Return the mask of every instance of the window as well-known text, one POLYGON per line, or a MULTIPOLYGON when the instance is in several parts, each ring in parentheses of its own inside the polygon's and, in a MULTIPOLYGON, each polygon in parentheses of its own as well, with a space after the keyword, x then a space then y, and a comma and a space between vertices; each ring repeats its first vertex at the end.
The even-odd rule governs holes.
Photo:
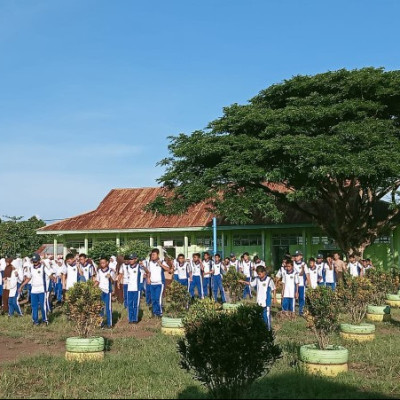
POLYGON ((262 236, 260 235, 254 234, 250 234, 248 235, 234 235, 233 240, 233 245, 238 247, 241 246, 247 247, 248 246, 261 246, 262 244, 262 236))
POLYGON ((376 244, 389 244, 391 243, 391 239, 390 236, 383 236, 376 238, 374 242, 376 244))
MULTIPOLYGON (((212 237, 206 236, 208 237, 196 237, 196 246, 209 248, 213 247, 214 242, 212 237)), ((219 248, 222 247, 222 239, 221 237, 217 237, 217 245, 219 248)), ((225 246, 227 246, 226 241, 227 243, 226 237, 225 239, 225 246)))
POLYGON ((273 246, 277 246, 278 247, 282 246, 299 245, 303 245, 303 237, 299 235, 295 235, 283 234, 281 235, 277 235, 272 237, 273 246))
POLYGON ((162 241, 162 245, 165 247, 183 247, 184 245, 184 238, 182 237, 176 237, 174 238, 163 238, 162 241))

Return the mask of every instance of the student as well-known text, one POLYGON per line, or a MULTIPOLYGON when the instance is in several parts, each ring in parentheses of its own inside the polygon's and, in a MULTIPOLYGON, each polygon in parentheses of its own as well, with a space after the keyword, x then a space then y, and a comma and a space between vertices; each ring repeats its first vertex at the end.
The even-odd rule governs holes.
POLYGON ((225 303, 226 301, 224 290, 222 282, 222 268, 221 258, 220 254, 216 254, 214 258, 213 268, 212 271, 212 280, 213 296, 215 301, 217 302, 218 300, 218 291, 219 291, 221 295, 222 303, 225 303))
MULTIPOLYGON (((20 286, 22 285, 22 284, 30 274, 32 266, 32 263, 30 258, 29 257, 25 257, 23 265, 23 280, 20 286)), ((31 290, 31 285, 29 282, 26 286, 27 292, 27 302, 30 303, 31 299, 30 300, 31 290)))
POLYGON ((32 257, 32 261, 33 265, 27 277, 24 282, 19 289, 19 293, 21 293, 23 287, 29 283, 31 284, 31 298, 32 314, 33 324, 38 327, 39 324, 39 307, 40 309, 42 318, 42 322, 48 325, 46 301, 46 276, 50 278, 53 274, 51 270, 43 263, 41 261, 40 255, 35 253, 32 257))
POLYGON ((230 265, 230 259, 229 257, 225 257, 222 264, 222 273, 223 275, 227 273, 229 271, 230 265))
POLYGON ((153 249, 151 253, 148 269, 146 272, 148 277, 147 278, 147 282, 150 286, 151 293, 152 307, 153 315, 161 318, 163 313, 162 308, 162 301, 163 293, 165 285, 165 272, 169 272, 172 270, 165 261, 161 261, 159 257, 159 249, 153 249))
POLYGON ((347 266, 347 269, 349 273, 352 277, 356 277, 363 276, 363 267, 356 259, 355 255, 353 254, 349 256, 349 262, 347 266))
POLYGON ((287 265, 287 261, 291 260, 292 259, 290 254, 286 254, 282 261, 281 266, 276 274, 275 279, 275 283, 277 284, 279 280, 283 280, 283 276, 286 271, 287 265))
POLYGON ((237 259, 235 254, 231 252, 229 262, 230 263, 230 267, 234 267, 235 268, 238 273, 240 269, 240 261, 238 260, 237 259))
POLYGON ((304 261, 302 252, 299 250, 297 250, 294 255, 294 270, 297 272, 299 281, 298 288, 299 315, 302 316, 304 311, 305 301, 305 285, 307 270, 308 269, 307 265, 304 261))
POLYGON ((129 324, 137 324, 139 320, 140 298, 142 268, 139 263, 138 256, 135 252, 126 257, 129 264, 123 266, 125 267, 120 270, 120 281, 122 280, 127 283, 127 302, 128 316, 129 324))
POLYGON ((178 274, 179 259, 178 261, 179 256, 179 254, 177 259, 174 259, 173 262, 173 268, 174 272, 173 276, 173 280, 178 281, 179 281, 179 272, 178 274))
POLYGON ((81 274, 79 277, 79 281, 84 282, 86 282, 90 280, 93 280, 96 274, 96 271, 94 266, 92 262, 88 258, 86 254, 82 253, 79 256, 79 267, 81 274))
POLYGON ((308 287, 310 287, 315 290, 318 286, 319 277, 318 273, 318 269, 316 265, 315 259, 312 256, 309 260, 308 268, 306 269, 307 283, 308 287))
POLYGON ((204 299, 203 285, 202 279, 203 265, 200 259, 200 253, 194 253, 192 257, 191 268, 192 275, 192 279, 190 282, 190 293, 192 298, 196 297, 195 296, 195 290, 197 287, 197 290, 198 298, 203 299, 204 299))
POLYGON ((12 265, 12 258, 8 256, 7 255, 5 259, 6 265, 3 274, 3 295, 2 299, 3 305, 3 312, 8 315, 9 307, 9 300, 10 286, 9 288, 10 282, 9 278, 10 279, 13 273, 14 268, 12 265))
POLYGON ((0 261, 0 313, 2 309, 2 305, 3 287, 3 275, 6 265, 6 263, 5 258, 1 258, 0 261))
POLYGON ((128 269, 131 263, 130 262, 130 255, 126 255, 124 261, 124 263, 119 266, 118 271, 118 275, 117 290, 118 288, 119 290, 122 283, 123 293, 123 304, 125 309, 129 308, 128 307, 128 292, 129 278, 128 269))
POLYGON ((55 279, 55 283, 54 287, 55 291, 55 296, 57 304, 61 304, 63 300, 63 291, 62 274, 65 268, 65 266, 63 260, 59 258, 55 263, 53 270, 55 279))
MULTIPOLYGON (((251 282, 253 270, 253 264, 250 259, 249 257, 249 253, 246 251, 243 255, 243 260, 240 266, 240 270, 246 277, 246 282, 251 282)), ((252 296, 251 289, 251 285, 245 285, 243 293, 243 299, 247 299, 247 295, 251 300, 252 296)))
POLYGON ((203 265, 203 287, 204 297, 207 297, 212 295, 211 282, 211 278, 213 266, 213 262, 211 259, 209 252, 205 252, 204 254, 203 265))
POLYGON ((18 303, 18 280, 20 276, 21 273, 12 263, 13 267, 14 267, 10 278, 8 278, 9 282, 9 291, 10 289, 8 303, 9 307, 8 316, 12 317, 16 312, 18 316, 23 316, 21 309, 18 303))
POLYGON ((251 286, 257 288, 257 304, 263 308, 263 319, 268 329, 271 330, 271 319, 270 310, 275 290, 275 286, 273 280, 267 276, 267 270, 265 266, 258 265, 256 270, 258 277, 252 280, 251 282, 245 281, 246 286, 251 286))
POLYGON ((78 264, 75 259, 74 255, 72 253, 68 253, 70 254, 67 254, 65 260, 65 264, 62 278, 63 280, 63 288, 67 291, 71 289, 78 281, 79 280, 79 276, 83 274, 83 272, 78 268, 78 264))
POLYGON ((283 283, 282 291, 283 295, 282 306, 282 310, 286 312, 290 312, 295 313, 295 301, 299 296, 298 288, 299 290, 299 274, 295 271, 292 259, 286 262, 286 270, 282 278, 282 285, 283 283))
POLYGON ((183 254, 179 254, 177 259, 175 269, 176 267, 176 272, 177 278, 175 278, 180 284, 188 288, 189 291, 189 280, 191 279, 192 273, 191 273, 189 264, 185 259, 184 255, 183 254))
POLYGON ((150 288, 147 292, 146 287, 146 279, 147 281, 146 275, 146 271, 148 268, 148 261, 144 258, 139 259, 139 263, 142 269, 141 280, 141 295, 145 297, 146 299, 146 303, 147 305, 151 305, 151 297, 150 288))
POLYGON ((317 255, 316 261, 316 265, 318 273, 318 285, 321 286, 325 286, 325 280, 326 268, 326 264, 324 261, 323 253, 322 255, 321 253, 317 255))
POLYGON ((366 271, 367 271, 374 268, 374 267, 370 259, 368 257, 367 259, 363 259, 362 262, 363 275, 365 275, 366 271))
POLYGON ((332 256, 328 254, 327 258, 327 262, 325 266, 325 282, 326 286, 332 288, 330 289, 335 290, 336 286, 336 274, 335 267, 332 256))
MULTIPOLYGON (((99 264, 99 268, 95 280, 95 286, 98 286, 102 292, 102 301, 104 305, 101 315, 106 317, 106 326, 108 329, 112 329, 112 288, 115 276, 115 271, 110 267, 108 258, 104 256, 100 258, 99 264)), ((105 325, 103 321, 102 328, 105 328, 105 325)))
POLYGON ((339 285, 339 283, 343 283, 344 277, 344 275, 347 271, 346 262, 342 261, 338 252, 334 252, 333 257, 334 261, 333 262, 335 270, 336 277, 336 281, 339 285))

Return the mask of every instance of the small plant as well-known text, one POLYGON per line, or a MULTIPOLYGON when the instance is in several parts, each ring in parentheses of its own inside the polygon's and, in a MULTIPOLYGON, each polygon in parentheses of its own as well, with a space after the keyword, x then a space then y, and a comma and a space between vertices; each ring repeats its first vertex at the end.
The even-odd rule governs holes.
POLYGON ((313 290, 306 291, 306 304, 304 316, 307 322, 307 327, 315 334, 319 349, 323 350, 327 348, 329 344, 329 334, 337 330, 339 313, 338 300, 336 292, 324 286, 320 286, 313 290))
POLYGON ((357 325, 361 323, 367 312, 367 307, 371 301, 373 290, 371 282, 369 279, 362 277, 347 277, 345 283, 338 286, 338 295, 343 311, 351 313, 350 314, 352 324, 357 325))
POLYGON ((187 314, 183 321, 184 325, 188 326, 199 323, 203 318, 215 315, 222 310, 222 305, 209 298, 205 298, 204 300, 197 300, 191 305, 187 314))
POLYGON ((172 318, 180 318, 184 317, 187 311, 190 299, 190 294, 186 286, 182 285, 178 281, 173 281, 171 285, 167 288, 166 293, 166 301, 165 314, 172 318))
POLYGON ((143 259, 147 258, 152 249, 149 245, 144 242, 140 240, 133 240, 128 242, 123 246, 119 249, 118 253, 124 255, 135 253, 138 255, 139 259, 143 259))
POLYGON ((268 330, 262 318, 262 308, 255 305, 241 307, 232 313, 211 313, 200 316, 195 324, 188 322, 185 326, 185 337, 178 342, 178 347, 181 358, 181 367, 193 373, 196 379, 206 386, 214 398, 239 398, 257 378, 268 373, 274 363, 281 355, 281 349, 274 342, 274 334, 268 330))
POLYGON ((370 281, 372 285, 371 290, 371 296, 370 300, 372 305, 380 306, 385 304, 386 294, 394 293, 397 287, 396 284, 396 278, 393 272, 380 271, 376 269, 371 269, 367 271, 367 276, 370 281))
POLYGON ((115 242, 116 241, 100 241, 102 242, 98 242, 93 245, 92 249, 90 249, 88 253, 88 257, 92 259, 97 263, 99 261, 100 257, 105 257, 110 258, 113 254, 115 257, 118 253, 118 248, 115 242))
POLYGON ((246 281, 246 276, 243 274, 237 271, 235 267, 230 267, 228 271, 224 276, 223 281, 223 286, 229 302, 234 304, 238 302, 242 297, 245 284, 241 281, 246 281))
POLYGON ((101 299, 101 291, 97 286, 96 288, 91 280, 87 282, 77 283, 67 292, 66 299, 66 312, 69 317, 75 324, 75 329, 79 337, 84 338, 90 337, 95 330, 101 323, 103 318, 100 315, 103 305, 101 299))

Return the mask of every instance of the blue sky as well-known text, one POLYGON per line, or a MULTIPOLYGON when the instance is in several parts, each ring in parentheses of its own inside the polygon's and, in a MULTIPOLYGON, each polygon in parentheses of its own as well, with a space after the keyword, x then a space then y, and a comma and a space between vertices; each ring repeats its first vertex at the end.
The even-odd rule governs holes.
POLYGON ((400 13, 400 1, 394 0, 324 0, 303 1, 293 0, 142 0, 0 0, 0 215, 38 215, 45 219, 64 218, 94 209, 111 188, 153 186, 162 169, 155 167, 156 162, 167 155, 167 136, 203 128, 210 121, 220 116, 223 107, 236 102, 243 103, 269 85, 297 74, 312 74, 345 67, 382 66, 388 69, 398 69, 400 64, 398 17, 400 13))

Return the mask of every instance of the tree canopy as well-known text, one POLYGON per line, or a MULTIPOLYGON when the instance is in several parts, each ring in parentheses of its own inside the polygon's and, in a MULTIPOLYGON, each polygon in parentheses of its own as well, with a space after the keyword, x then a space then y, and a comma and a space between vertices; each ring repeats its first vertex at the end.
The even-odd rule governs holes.
POLYGON ((158 198, 147 207, 154 211, 177 214, 185 211, 189 206, 206 200, 215 211, 235 224, 251 223, 257 217, 269 218, 277 222, 282 218, 282 206, 292 207, 313 219, 347 253, 359 253, 377 237, 395 228, 398 224, 397 191, 400 185, 400 71, 386 71, 381 68, 364 68, 357 70, 341 70, 309 76, 296 76, 263 90, 245 105, 234 104, 224 109, 222 117, 210 123, 206 129, 170 137, 170 156, 159 163, 167 169, 158 182, 172 191, 173 195, 158 198), (384 213, 375 210, 382 206, 382 200, 388 201, 384 213), (265 185, 266 181, 280 185, 265 185))
POLYGON ((4 217, 8 220, 0 220, 0 256, 9 256, 14 257, 20 253, 22 257, 26 256, 30 256, 44 244, 47 243, 48 236, 41 235, 37 235, 36 230, 46 225, 43 221, 34 216, 26 220, 22 220, 23 217, 4 217))

